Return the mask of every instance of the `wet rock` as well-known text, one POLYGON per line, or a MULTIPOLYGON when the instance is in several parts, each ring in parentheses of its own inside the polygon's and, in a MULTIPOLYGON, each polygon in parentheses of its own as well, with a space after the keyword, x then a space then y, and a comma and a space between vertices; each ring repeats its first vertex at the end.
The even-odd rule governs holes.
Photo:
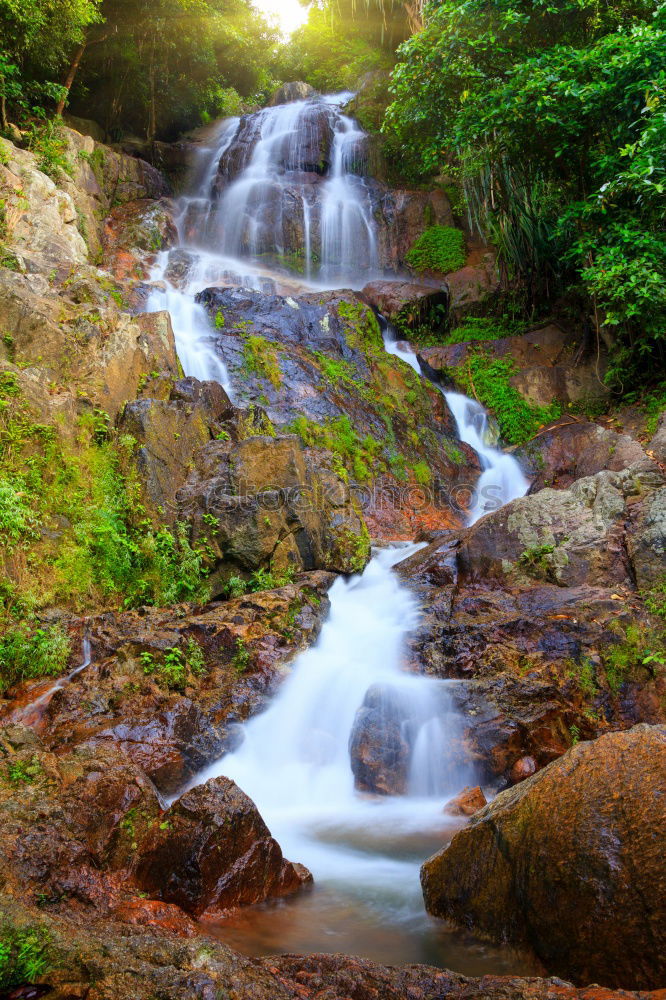
POLYGON ((592 743, 579 744, 560 760, 495 799, 458 834, 449 847, 426 862, 421 873, 427 910, 464 926, 476 928, 499 940, 530 945, 549 971, 580 983, 597 982, 612 987, 651 989, 662 984, 666 970, 666 870, 660 834, 666 820, 666 727, 639 726, 626 733, 609 734, 592 743), (570 934, 572 913, 575 917, 575 935, 570 934))
POLYGON ((510 771, 510 780, 513 784, 517 784, 535 774, 538 768, 537 763, 533 757, 528 756, 521 758, 515 762, 510 771))
POLYGON ((107 919, 103 922, 55 916, 47 908, 37 909, 3 895, 0 905, 0 921, 4 925, 43 928, 51 937, 59 962, 38 977, 55 1000, 88 995, 92 998, 150 1000, 156 995, 177 996, 183 1000, 212 1000, 225 993, 255 1000, 311 1000, 325 996, 327 1000, 377 1000, 434 1000, 443 996, 456 1000, 473 1000, 481 995, 489 1000, 661 1000, 661 994, 619 992, 592 986, 580 990, 558 979, 483 976, 480 980, 420 964, 389 968, 358 957, 339 955, 285 955, 259 959, 244 958, 215 939, 199 936, 190 938, 166 934, 155 922, 144 926, 107 919))
POLYGON ((352 771, 358 791, 384 795, 401 795, 407 792, 411 747, 404 733, 408 713, 398 691, 389 687, 376 685, 370 688, 356 716, 350 737, 349 747, 352 771))
POLYGON ((439 305, 448 309, 448 296, 446 290, 437 286, 400 281, 379 281, 370 283, 364 287, 361 293, 362 298, 389 321, 400 318, 405 326, 415 325, 418 320, 439 305))
MULTIPOLYGON (((194 379, 183 379, 165 386, 167 399, 143 398, 127 404, 122 414, 121 430, 136 439, 138 449, 135 456, 138 469, 150 499, 155 507, 164 507, 167 519, 173 521, 176 515, 175 494, 187 478, 195 452, 224 430, 224 422, 233 415, 233 407, 224 389, 216 382, 199 382, 194 379)), ((154 396, 155 384, 147 384, 145 393, 154 396)))
POLYGON ((635 479, 627 470, 621 473, 602 472, 592 477, 578 480, 567 490, 544 489, 538 494, 521 498, 481 519, 469 532, 458 553, 458 567, 462 580, 469 581, 519 574, 568 587, 585 585, 610 586, 630 582, 630 570, 624 542, 624 528, 628 499, 636 490, 635 479))
POLYGON ((220 776, 186 793, 168 812, 163 826, 155 834, 153 843, 142 855, 137 872, 137 880, 147 891, 194 914, 218 912, 292 894, 312 877, 302 869, 298 870, 286 860, 251 800, 229 779, 220 776))
POLYGON ((381 266, 399 272, 405 268, 405 258, 417 238, 428 228, 434 225, 456 226, 449 199, 442 190, 430 191, 392 190, 376 182, 369 181, 369 186, 374 208, 374 214, 378 224, 378 249, 381 266))
POLYGON ((251 437, 239 442, 211 442, 194 455, 194 469, 176 497, 180 517, 191 523, 193 543, 206 538, 216 569, 224 576, 224 567, 236 567, 246 572, 271 565, 276 570, 301 570, 324 569, 341 572, 355 572, 363 568, 369 557, 370 543, 359 506, 325 453, 304 450, 298 438, 289 436, 251 437))
POLYGON ((282 85, 272 96, 268 106, 272 107, 297 101, 307 100, 317 96, 317 91, 309 84, 302 82, 290 82, 282 85))
POLYGON ((627 434, 619 434, 612 430, 581 420, 566 417, 527 444, 514 451, 514 455, 526 473, 532 480, 530 493, 535 493, 546 487, 559 489, 569 487, 575 480, 593 475, 604 470, 619 472, 630 466, 644 474, 653 473, 659 475, 658 467, 647 455, 639 443, 627 434))
MULTIPOLYGON (((148 609, 119 613, 110 612, 88 619, 87 626, 92 648, 92 665, 42 703, 31 722, 46 747, 62 749, 85 743, 103 748, 114 746, 150 777, 162 794, 173 795, 206 766, 237 745, 239 724, 265 707, 267 699, 277 690, 295 656, 316 641, 329 607, 327 593, 333 580, 330 574, 313 573, 276 590, 254 593, 199 610, 182 606, 172 609, 148 609), (172 683, 158 669, 168 651, 178 650, 184 662, 199 656, 196 672, 189 667, 172 683)), ((24 718, 25 703, 31 703, 43 692, 18 688, 0 709, 2 722, 24 718)), ((33 736, 33 730, 13 726, 20 733, 33 736)))
POLYGON ((165 200, 156 201, 144 199, 126 203, 114 208, 104 222, 103 247, 106 266, 117 279, 147 279, 157 253, 174 245, 179 239, 173 218, 173 203, 165 200))
POLYGON ((457 816, 472 816, 487 804, 487 800, 481 788, 477 786, 473 788, 469 787, 465 789, 445 806, 444 812, 450 815, 457 816))
POLYGON ((380 330, 373 312, 351 292, 335 292, 290 296, 270 296, 244 289, 207 289, 197 297, 218 327, 217 345, 241 399, 264 408, 273 423, 293 425, 306 441, 321 437, 311 424, 325 424, 332 433, 332 446, 337 444, 347 419, 354 431, 342 457, 353 489, 371 519, 375 537, 414 537, 420 526, 449 527, 459 524, 460 512, 455 503, 455 485, 478 477, 478 457, 457 439, 455 425, 441 393, 423 380, 405 363, 384 353, 380 330), (410 467, 419 471, 420 483, 414 483, 410 467))

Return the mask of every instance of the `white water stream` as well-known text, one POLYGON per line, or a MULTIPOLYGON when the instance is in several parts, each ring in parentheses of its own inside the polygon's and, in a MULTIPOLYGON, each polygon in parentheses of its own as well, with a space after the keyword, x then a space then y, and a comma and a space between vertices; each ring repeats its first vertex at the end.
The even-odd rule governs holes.
MULTIPOLYGON (((419 546, 388 549, 375 555, 363 576, 337 580, 330 593, 331 612, 316 646, 300 656, 268 711, 246 724, 242 746, 197 777, 200 782, 224 773, 252 797, 288 858, 306 865, 314 873, 315 888, 292 899, 247 910, 218 929, 224 941, 255 955, 279 951, 348 951, 389 963, 428 961, 469 973, 522 971, 516 961, 457 935, 424 913, 418 870, 424 858, 442 846, 460 824, 443 814, 444 803, 477 777, 463 745, 464 721, 454 707, 452 684, 404 672, 405 640, 420 618, 416 601, 392 569, 419 546), (356 792, 349 747, 363 713, 380 704, 379 723, 398 728, 406 781, 399 796, 368 795, 356 792)), ((209 149, 201 152, 191 192, 179 201, 180 247, 160 255, 152 278, 163 285, 154 291, 148 308, 171 311, 180 358, 186 374, 219 381, 233 394, 225 367, 213 349, 217 332, 193 296, 208 285, 236 284, 270 292, 291 281, 294 287, 361 287, 377 270, 377 241, 370 197, 362 173, 364 133, 340 111, 347 95, 266 109, 252 120, 222 123, 209 149), (333 137, 324 177, 302 168, 311 159, 316 118, 324 113, 332 121, 333 137), (293 249, 294 230, 299 236, 305 275, 285 274, 279 256, 293 249)), ((482 491, 469 515, 473 522, 491 502, 497 507, 528 489, 515 461, 487 443, 487 420, 481 406, 456 394, 444 393, 458 424, 460 437, 478 452, 483 468, 482 491)), ((387 334, 386 347, 421 373, 410 345, 397 345, 387 334)))
MULTIPOLYGON (((493 442, 494 437, 486 411, 480 403, 461 394, 441 389, 455 420, 459 438, 472 447, 479 457, 482 473, 477 483, 468 513, 468 523, 473 524, 486 513, 500 508, 513 500, 526 495, 529 483, 515 458, 511 455, 500 450, 493 442)), ((423 374, 416 354, 408 343, 396 340, 392 328, 388 325, 383 336, 386 350, 409 364, 419 374, 423 374)))

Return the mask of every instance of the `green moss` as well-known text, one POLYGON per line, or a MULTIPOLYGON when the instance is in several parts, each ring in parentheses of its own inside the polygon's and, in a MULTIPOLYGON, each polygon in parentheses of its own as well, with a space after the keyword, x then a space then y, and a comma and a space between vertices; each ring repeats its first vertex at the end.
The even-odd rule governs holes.
POLYGON ((464 236, 461 230, 445 226, 432 226, 420 235, 406 255, 405 259, 407 264, 415 270, 421 272, 430 270, 446 274, 458 270, 464 266, 465 258, 464 236))
POLYGON ((468 317, 458 326, 446 335, 444 342, 448 344, 454 344, 478 341, 494 340, 517 335, 524 331, 525 325, 506 317, 468 317))
POLYGON ((413 472, 415 480, 419 485, 425 486, 429 485, 432 479, 431 471, 428 465, 425 461, 420 461, 413 466, 413 472))
POLYGON ((243 348, 244 367, 247 372, 269 380, 276 390, 280 387, 282 380, 282 375, 275 346, 263 337, 256 335, 250 335, 245 340, 243 348))
POLYGON ((338 314, 345 323, 352 328, 347 334, 347 340, 350 346, 363 350, 373 349, 379 352, 383 352, 383 342, 379 323, 372 309, 359 302, 350 302, 342 301, 338 307, 338 314))
POLYGON ((561 406, 555 402, 549 407, 539 407, 525 400, 509 381, 516 371, 513 361, 506 358, 492 358, 480 349, 469 353, 465 364, 457 368, 448 370, 448 375, 462 387, 467 394, 476 398, 496 416, 502 437, 508 445, 519 445, 533 437, 540 427, 562 415, 561 406))
POLYGON ((379 457, 383 449, 382 444, 371 435, 361 436, 357 433, 348 416, 344 415, 322 424, 318 424, 302 416, 292 421, 287 428, 290 432, 298 434, 305 446, 323 448, 332 452, 337 461, 337 471, 347 478, 351 475, 356 481, 363 482, 368 481, 373 471, 377 471, 383 464, 379 457))
POLYGON ((45 928, 34 926, 13 926, 4 922, 0 927, 0 990, 5 991, 14 987, 34 984, 52 968, 53 964, 51 936, 45 928))

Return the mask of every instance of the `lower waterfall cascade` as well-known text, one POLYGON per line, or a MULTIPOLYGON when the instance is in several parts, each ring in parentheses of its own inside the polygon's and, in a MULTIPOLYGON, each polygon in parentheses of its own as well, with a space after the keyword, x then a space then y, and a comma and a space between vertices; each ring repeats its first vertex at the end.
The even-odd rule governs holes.
MULTIPOLYGON (((314 875, 314 887, 290 900, 256 906, 210 929, 227 943, 256 956, 277 951, 347 951, 388 963, 427 962, 471 974, 524 971, 521 959, 454 931, 425 914, 418 878, 420 864, 460 828, 461 822, 442 812, 446 802, 478 778, 464 746, 465 721, 456 707, 455 684, 405 672, 405 641, 420 619, 418 603, 392 569, 422 546, 401 544, 377 551, 363 574, 333 583, 330 614, 316 645, 300 656, 266 712, 243 725, 239 747, 196 776, 195 785, 221 774, 234 780, 254 801, 288 859, 306 865, 314 875), (408 757, 401 794, 378 796, 355 789, 352 757, 355 730, 368 704, 379 707, 379 717, 396 719, 408 757)), ((234 285, 273 293, 276 287, 316 289, 357 287, 378 272, 377 239, 364 171, 364 134, 341 110, 350 94, 268 108, 249 118, 224 121, 212 135, 210 147, 201 150, 190 189, 178 202, 179 247, 158 254, 149 309, 170 311, 184 374, 220 382, 233 399, 234 387, 215 347, 216 332, 194 296, 210 285, 234 285), (326 176, 314 182, 313 143, 323 120, 332 135, 326 176), (290 226, 300 233, 303 275, 274 270, 284 255, 290 226)), ((528 485, 516 461, 490 444, 488 417, 478 402, 442 390, 457 423, 459 436, 477 452, 483 470, 468 521, 526 492, 528 485)), ((385 326, 385 347, 423 375, 415 352, 385 326)))

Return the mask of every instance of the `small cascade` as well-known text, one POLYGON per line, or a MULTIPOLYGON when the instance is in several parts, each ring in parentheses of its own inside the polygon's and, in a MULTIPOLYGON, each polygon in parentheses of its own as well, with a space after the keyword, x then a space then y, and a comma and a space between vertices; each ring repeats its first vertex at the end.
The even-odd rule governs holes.
POLYGON ((479 403, 459 393, 445 392, 446 401, 455 419, 460 439, 471 446, 479 456, 482 468, 482 473, 476 487, 474 500, 469 512, 469 523, 473 524, 486 513, 496 510, 515 499, 526 495, 529 483, 515 458, 511 455, 500 450, 491 443, 492 435, 486 411, 479 403))
POLYGON ((9 718, 11 722, 20 723, 29 726, 38 724, 44 711, 57 691, 62 689, 66 686, 77 676, 88 668, 92 661, 91 644, 89 638, 84 637, 82 641, 82 656, 81 663, 68 674, 61 678, 51 685, 35 700, 13 712, 9 718))
MULTIPOLYGON (((459 438, 473 448, 480 460, 482 473, 476 485, 472 502, 468 514, 468 523, 473 524, 485 514, 498 509, 515 499, 526 495, 529 488, 529 483, 515 458, 496 447, 496 436, 492 432, 487 413, 481 404, 462 394, 441 389, 455 420, 459 438)), ((400 358, 412 367, 418 374, 423 374, 416 354, 407 342, 398 341, 390 324, 385 323, 383 334, 386 351, 400 358)))

